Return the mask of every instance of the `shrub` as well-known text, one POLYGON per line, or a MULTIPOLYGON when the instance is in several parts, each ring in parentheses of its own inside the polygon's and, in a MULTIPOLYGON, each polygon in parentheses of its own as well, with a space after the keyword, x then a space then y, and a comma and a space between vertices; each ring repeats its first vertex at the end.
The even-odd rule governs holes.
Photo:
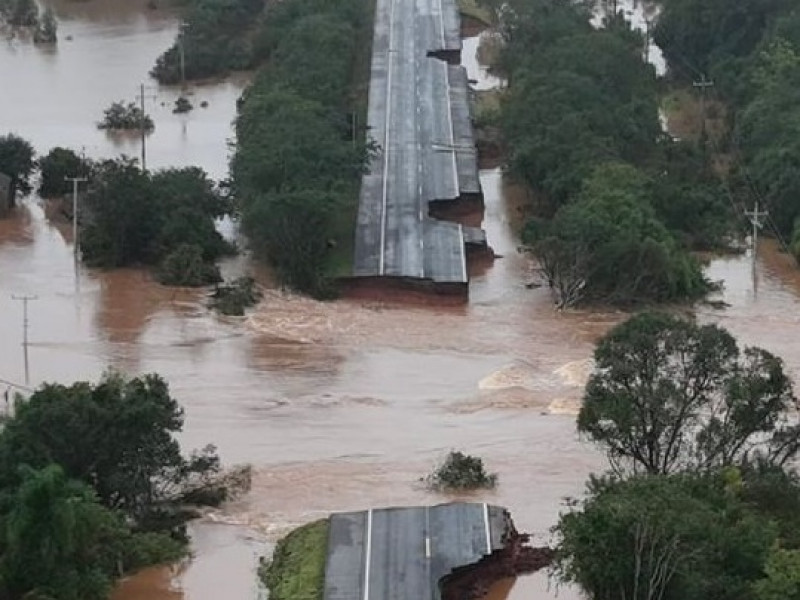
POLYGON ((169 253, 162 262, 158 272, 158 279, 160 283, 170 286, 187 287, 199 287, 220 282, 222 278, 218 268, 215 264, 205 262, 201 246, 193 244, 182 244, 169 253))
POLYGON ((483 461, 480 457, 476 457, 457 451, 451 451, 443 462, 428 476, 427 481, 431 488, 437 490, 468 490, 485 488, 490 489, 495 487, 497 480, 497 473, 486 473, 483 461))
POLYGON ((98 129, 123 130, 143 129, 150 131, 154 129, 154 124, 151 118, 145 114, 135 103, 131 102, 127 104, 121 101, 119 102, 113 102, 104 112, 103 120, 98 123, 98 129))
POLYGON ((241 277, 231 282, 217 286, 212 294, 211 299, 210 306, 223 314, 230 316, 243 316, 245 309, 254 305, 259 302, 263 294, 257 287, 253 278, 249 277, 241 277))

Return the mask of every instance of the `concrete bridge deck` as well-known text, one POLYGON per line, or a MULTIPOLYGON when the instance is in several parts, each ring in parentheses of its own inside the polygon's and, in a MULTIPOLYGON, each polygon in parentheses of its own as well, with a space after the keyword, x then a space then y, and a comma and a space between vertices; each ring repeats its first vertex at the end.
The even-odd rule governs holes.
POLYGON ((428 507, 403 507, 331 515, 325 576, 324 600, 440 600, 440 586, 442 579, 458 568, 474 564, 493 552, 503 548, 509 522, 504 508, 484 504, 470 503, 455 503, 428 507))
POLYGON ((463 67, 448 64, 459 60, 461 46, 459 13, 454 0, 377 0, 369 98, 368 123, 370 134, 380 148, 362 181, 357 226, 353 275, 357 277, 389 277, 430 280, 436 283, 468 284, 463 229, 455 224, 432 219, 428 216, 429 202, 480 196, 476 153, 469 113, 467 75, 463 67))

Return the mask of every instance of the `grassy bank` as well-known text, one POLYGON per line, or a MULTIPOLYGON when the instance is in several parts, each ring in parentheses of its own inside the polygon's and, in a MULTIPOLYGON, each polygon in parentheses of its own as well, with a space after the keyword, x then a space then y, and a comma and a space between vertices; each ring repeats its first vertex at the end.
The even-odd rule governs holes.
POLYGON ((294 530, 278 542, 271 561, 263 565, 259 570, 259 577, 268 589, 270 600, 322 600, 324 588, 324 573, 329 525, 329 519, 324 519, 307 524, 294 530))
POLYGON ((491 12, 478 4, 477 0, 458 0, 458 4, 459 10, 462 16, 475 20, 489 26, 493 25, 491 12))

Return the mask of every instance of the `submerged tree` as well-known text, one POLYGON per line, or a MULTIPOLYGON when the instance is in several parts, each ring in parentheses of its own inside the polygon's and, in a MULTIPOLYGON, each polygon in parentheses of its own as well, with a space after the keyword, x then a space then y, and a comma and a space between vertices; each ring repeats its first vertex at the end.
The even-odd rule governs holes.
POLYGON ((57 41, 57 22, 52 7, 46 7, 38 24, 37 30, 34 35, 34 40, 36 43, 51 44, 55 44, 57 41))
POLYGON ((10 190, 11 204, 14 205, 17 192, 28 195, 32 190, 30 179, 36 167, 34 159, 34 150, 31 144, 22 138, 14 134, 8 134, 0 137, 0 172, 10 177, 10 190))
POLYGON ((730 333, 715 325, 703 325, 667 314, 642 313, 619 325, 600 341, 595 352, 596 368, 588 383, 578 419, 578 429, 606 448, 609 458, 616 470, 661 474, 686 469, 706 470, 757 461, 782 466, 795 456, 800 448, 800 426, 791 422, 788 412, 795 402, 790 379, 784 372, 781 359, 760 348, 740 348, 730 333))

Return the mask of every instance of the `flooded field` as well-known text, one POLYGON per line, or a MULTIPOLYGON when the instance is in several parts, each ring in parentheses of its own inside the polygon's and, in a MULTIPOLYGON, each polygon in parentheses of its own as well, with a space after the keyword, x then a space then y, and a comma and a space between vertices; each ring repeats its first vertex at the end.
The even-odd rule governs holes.
MULTIPOLYGON (((22 354, 22 305, 11 294, 35 295, 30 304, 30 383, 96 378, 107 368, 163 374, 187 412, 182 441, 186 450, 215 442, 225 462, 254 465, 254 488, 248 496, 192 525, 194 561, 171 569, 150 569, 122 583, 114 600, 252 600, 257 594, 254 572, 258 556, 291 527, 329 512, 369 506, 443 502, 453 498, 428 492, 420 481, 450 448, 481 455, 500 479, 498 489, 465 497, 508 506, 519 528, 547 542, 565 496, 580 494, 588 473, 604 468, 604 458, 575 435, 574 416, 591 364, 593 342, 625 315, 615 312, 556 312, 546 289, 525 287, 535 279, 534 264, 517 250, 515 205, 497 169, 480 173, 487 203, 483 224, 498 258, 491 264, 473 265, 470 303, 461 307, 411 307, 376 301, 322 303, 269 289, 262 304, 246 318, 220 318, 206 309, 202 292, 162 288, 141 270, 98 272, 75 266, 69 229, 50 222, 34 197, 0 225, 0 379, 25 384, 22 354)), ((0 77, 15 82, 0 98, 0 132, 13 131, 31 140, 42 154, 55 144, 82 149, 92 157, 138 154, 137 142, 113 140, 93 126, 111 100, 132 99, 157 55, 170 44, 179 23, 164 9, 148 10, 142 1, 54 1, 62 38, 56 51, 43 51, 25 40, 5 39, 0 47, 0 77)), ((760 345, 784 357, 796 378, 800 359, 797 331, 800 273, 774 247, 766 245, 759 259, 756 287, 748 256, 715 259, 708 266, 709 277, 723 280, 725 309, 698 308, 700 319, 722 323, 747 343, 760 345)), ((193 93, 211 104, 179 118, 170 112, 177 90, 159 89, 150 106, 157 128, 148 139, 149 166, 198 164, 217 177, 224 177, 235 102, 245 78, 195 88, 193 93)), ((544 574, 498 585, 491 599, 537 600, 556 597, 544 574)), ((489 81, 472 58, 476 42, 467 42, 465 55, 472 79, 489 81)), ((558 598, 576 598, 574 591, 561 590, 558 598)))

